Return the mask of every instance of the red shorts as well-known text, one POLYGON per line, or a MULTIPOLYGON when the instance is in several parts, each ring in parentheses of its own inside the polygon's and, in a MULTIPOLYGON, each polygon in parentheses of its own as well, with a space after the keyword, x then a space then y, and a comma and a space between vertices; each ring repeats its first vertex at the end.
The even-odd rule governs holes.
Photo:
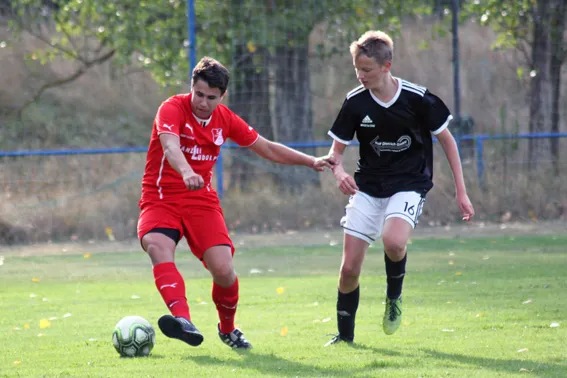
POLYGON ((229 245, 234 255, 234 247, 228 233, 222 210, 220 206, 197 206, 194 202, 190 204, 185 201, 181 201, 173 203, 169 202, 155 201, 157 202, 145 202, 140 206, 141 211, 138 222, 137 230, 140 241, 142 240, 143 236, 153 229, 158 228, 167 228, 179 230, 181 237, 185 236, 192 253, 202 261, 205 250, 217 245, 229 245))

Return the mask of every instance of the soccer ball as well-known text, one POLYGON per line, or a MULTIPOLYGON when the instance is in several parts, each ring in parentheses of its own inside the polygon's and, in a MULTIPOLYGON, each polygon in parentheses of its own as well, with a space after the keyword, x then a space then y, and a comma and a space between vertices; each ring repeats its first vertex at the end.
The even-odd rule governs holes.
POLYGON ((123 318, 116 324, 112 337, 113 344, 117 352, 123 357, 135 357, 148 356, 155 344, 155 332, 151 324, 146 320, 139 316, 127 316, 123 318))

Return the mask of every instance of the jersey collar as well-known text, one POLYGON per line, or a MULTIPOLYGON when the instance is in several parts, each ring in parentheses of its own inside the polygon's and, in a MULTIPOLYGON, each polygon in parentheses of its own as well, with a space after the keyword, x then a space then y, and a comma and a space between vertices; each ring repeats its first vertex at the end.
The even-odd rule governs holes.
POLYGON ((389 108, 391 106, 396 102, 400 95, 402 88, 402 84, 400 79, 396 77, 394 77, 398 84, 397 90, 395 94, 391 100, 387 102, 384 102, 379 99, 373 94, 372 90, 369 90, 370 94, 374 101, 380 105, 385 108, 389 108))
POLYGON ((193 113, 193 116, 199 124, 200 125, 203 127, 207 127, 210 122, 212 118, 212 113, 211 116, 207 119, 202 119, 198 117, 193 113))

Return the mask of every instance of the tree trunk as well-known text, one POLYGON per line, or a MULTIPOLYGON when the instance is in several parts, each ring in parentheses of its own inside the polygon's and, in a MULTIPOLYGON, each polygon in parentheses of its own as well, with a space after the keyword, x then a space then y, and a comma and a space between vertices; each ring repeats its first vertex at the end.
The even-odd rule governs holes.
MULTIPOLYGON (((567 13, 567 6, 564 0, 555 0, 553 19, 551 25, 551 68, 550 77, 552 84, 552 101, 551 124, 551 132, 556 133, 560 132, 560 109, 559 105, 561 96, 561 68, 565 59, 565 50, 563 36, 565 30, 567 13)), ((559 138, 551 138, 551 153, 554 165, 555 176, 559 176, 560 172, 559 138)))
MULTIPOLYGON (((274 113, 277 132, 277 141, 281 143, 313 141, 313 116, 311 96, 308 50, 308 41, 292 41, 295 42, 276 48, 274 60, 275 72, 275 100, 274 113)), ((280 165, 278 169, 280 187, 285 188, 293 193, 298 193, 308 185, 319 185, 319 177, 317 173, 304 166, 286 166, 280 165)), ((317 154, 314 148, 301 148, 302 152, 313 155, 317 154)))
MULTIPOLYGON (((551 57, 551 18, 553 13, 550 7, 549 0, 539 0, 534 15, 534 26, 532 46, 532 54, 531 69, 536 73, 531 82, 530 95, 530 122, 529 129, 530 133, 537 133, 550 132, 551 126, 552 103, 551 99, 552 87, 550 75, 551 57)), ((541 167, 541 163, 550 158, 550 144, 548 139, 529 139, 529 155, 528 168, 531 173, 541 167)))
MULTIPOLYGON (((267 52, 264 48, 258 48, 252 53, 245 44, 240 44, 235 48, 234 67, 231 74, 231 88, 229 92, 229 100, 231 109, 259 132, 263 136, 269 139, 274 137, 270 126, 269 93, 268 81, 267 52)), ((269 169, 263 169, 268 163, 246 148, 229 150, 232 161, 230 167, 229 190, 248 190, 254 177, 267 173, 269 169)))

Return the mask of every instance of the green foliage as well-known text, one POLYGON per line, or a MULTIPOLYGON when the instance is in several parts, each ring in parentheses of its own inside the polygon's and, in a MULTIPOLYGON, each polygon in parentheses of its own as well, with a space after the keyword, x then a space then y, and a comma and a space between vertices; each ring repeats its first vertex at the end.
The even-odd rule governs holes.
POLYGON ((530 39, 533 23, 531 17, 531 9, 535 4, 535 0, 476 0, 471 2, 466 3, 463 10, 466 15, 473 17, 479 20, 482 25, 491 26, 498 34, 497 40, 492 47, 502 49, 515 48, 530 39))
MULTIPOLYGON (((148 1, 126 0, 107 1, 99 0, 53 0, 54 7, 50 10, 45 7, 42 0, 22 0, 15 5, 18 21, 10 23, 15 33, 31 29, 39 23, 47 24, 53 27, 56 33, 50 33, 45 48, 34 52, 33 58, 45 64, 59 57, 86 61, 105 49, 115 51, 113 63, 121 68, 134 64, 150 71, 161 85, 179 86, 186 81, 189 68, 187 6, 187 0, 156 0, 148 1)), ((378 28, 395 34, 401 27, 402 18, 431 13, 431 9, 420 0, 395 1, 359 0, 347 2, 331 0, 310 1, 290 0, 265 1, 257 0, 243 0, 217 1, 195 0, 197 43, 197 56, 211 55, 230 66, 234 57, 235 45, 245 45, 251 54, 260 48, 271 51, 280 46, 305 46, 314 27, 319 24, 325 24, 328 43, 324 46, 318 46, 317 51, 323 55, 331 55, 337 51, 336 46, 345 46, 365 30, 378 28)))

